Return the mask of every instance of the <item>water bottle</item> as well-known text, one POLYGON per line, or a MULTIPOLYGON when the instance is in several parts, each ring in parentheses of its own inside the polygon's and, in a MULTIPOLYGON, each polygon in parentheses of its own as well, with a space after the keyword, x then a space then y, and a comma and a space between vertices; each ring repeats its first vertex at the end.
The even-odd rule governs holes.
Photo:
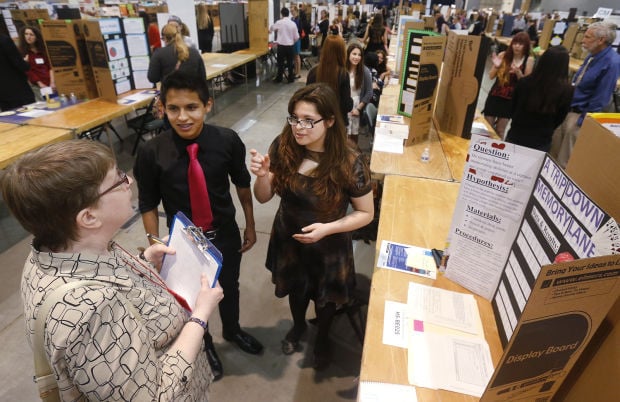
POLYGON ((77 104, 77 98, 74 92, 71 92, 70 95, 70 104, 77 104))
POLYGON ((59 100, 62 108, 68 104, 68 99, 67 97, 64 93, 60 95, 59 100))
POLYGON ((428 163, 430 159, 430 154, 429 149, 427 146, 422 153, 421 156, 421 162, 424 163, 428 163))

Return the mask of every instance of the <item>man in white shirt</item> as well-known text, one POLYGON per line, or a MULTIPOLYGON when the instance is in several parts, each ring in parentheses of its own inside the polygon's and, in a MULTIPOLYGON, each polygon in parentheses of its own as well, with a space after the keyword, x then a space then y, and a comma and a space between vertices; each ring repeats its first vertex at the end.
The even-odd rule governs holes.
POLYGON ((274 82, 278 83, 282 81, 285 63, 288 63, 288 82, 290 83, 294 82, 294 44, 299 38, 299 33, 296 25, 289 17, 289 10, 284 7, 281 11, 282 18, 274 23, 270 28, 270 33, 276 31, 277 55, 278 72, 274 82))

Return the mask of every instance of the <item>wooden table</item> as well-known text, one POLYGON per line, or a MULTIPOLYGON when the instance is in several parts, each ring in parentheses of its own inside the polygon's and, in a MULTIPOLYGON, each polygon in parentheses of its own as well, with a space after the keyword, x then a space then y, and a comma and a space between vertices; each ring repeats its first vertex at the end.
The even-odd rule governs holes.
MULTIPOLYGON (((396 174, 417 177, 424 177, 450 181, 452 176, 440 142, 436 130, 432 128, 428 140, 419 142, 409 146, 404 146, 404 154, 399 154, 383 152, 373 151, 371 155, 371 162, 370 167, 374 177, 381 179, 385 174, 396 174), (421 162, 421 155, 425 147, 428 147, 430 152, 430 160, 426 163, 421 162)), ((400 89, 399 85, 391 85, 384 88, 379 105, 378 114, 395 114, 400 89)), ((405 124, 409 124, 409 118, 405 118, 405 124)))
POLYGON ((92 100, 59 110, 51 114, 29 120, 26 125, 67 129, 71 131, 76 135, 109 122, 115 118, 122 116, 134 110, 139 105, 123 105, 98 98, 92 100))
MULTIPOLYGON (((379 248, 383 239, 429 248, 443 248, 449 228, 460 185, 456 183, 403 176, 390 175, 385 178, 377 242, 379 248)), ((376 269, 372 277, 371 290, 360 376, 360 381, 375 381, 396 384, 408 385, 407 360, 408 350, 383 344, 382 340, 385 300, 407 303, 408 282, 416 282, 441 288, 466 293, 470 292, 440 275, 435 281, 413 275, 385 269, 376 269)), ((486 339, 489 345, 493 362, 496 366, 503 353, 491 305, 486 299, 475 296, 480 313, 486 339)), ((416 387, 418 401, 478 401, 475 397, 442 390, 435 390, 416 387)))
POLYGON ((247 83, 247 64, 257 58, 256 54, 230 53, 203 53, 202 56, 205 66, 207 74, 207 80, 211 80, 238 67, 243 66, 245 70, 245 78, 247 83))
POLYGON ((17 124, 8 123, 0 122, 0 132, 12 129, 19 127, 19 125, 17 124))
POLYGON ((45 128, 34 126, 24 125, 0 132, 0 169, 4 168, 22 155, 41 146, 73 138, 72 132, 66 129, 52 128, 45 128))

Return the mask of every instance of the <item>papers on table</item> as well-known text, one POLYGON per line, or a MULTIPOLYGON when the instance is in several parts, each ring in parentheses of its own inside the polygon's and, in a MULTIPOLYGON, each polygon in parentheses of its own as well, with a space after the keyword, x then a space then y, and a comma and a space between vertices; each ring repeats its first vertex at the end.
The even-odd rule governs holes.
POLYGON ((396 402, 417 402, 417 395, 414 387, 410 386, 394 384, 375 382, 362 381, 359 388, 358 401, 361 402, 381 402, 385 401, 396 402))
POLYGON ((484 391, 493 373, 493 366, 488 345, 484 339, 463 337, 435 333, 429 334, 422 332, 413 332, 410 341, 408 357, 409 365, 409 382, 417 386, 434 389, 443 389, 480 397, 484 391))
POLYGON ((383 240, 380 249, 377 265, 379 268, 383 268, 396 270, 417 275, 431 279, 436 279, 437 269, 431 250, 414 246, 383 240))
POLYGON ((408 379, 412 385, 434 389, 442 389, 477 396, 482 395, 494 370, 488 345, 484 339, 482 325, 474 295, 454 292, 410 282, 409 284, 407 304, 385 301, 383 337, 383 344, 408 348, 408 379))
POLYGON ((456 292, 428 286, 416 283, 410 282, 408 292, 408 304, 410 315, 414 319, 433 324, 446 328, 466 332, 475 335, 482 335, 482 326, 476 302, 473 295, 456 292))
POLYGON ((120 98, 118 101, 119 104, 130 104, 144 100, 153 98, 153 96, 157 94, 157 90, 153 89, 151 90, 147 90, 127 96, 120 98))
POLYGON ((27 112, 18 113, 19 116, 26 117, 34 118, 44 116, 53 113, 53 111, 44 110, 36 109, 32 109, 34 110, 25 111, 27 112))
POLYGON ((407 304, 386 300, 385 302, 383 336, 383 344, 404 348, 408 348, 408 335, 406 330, 407 304))
POLYGON ((396 153, 401 154, 404 152, 403 139, 394 137, 393 136, 381 134, 380 132, 375 131, 375 134, 373 146, 373 151, 378 152, 396 153))

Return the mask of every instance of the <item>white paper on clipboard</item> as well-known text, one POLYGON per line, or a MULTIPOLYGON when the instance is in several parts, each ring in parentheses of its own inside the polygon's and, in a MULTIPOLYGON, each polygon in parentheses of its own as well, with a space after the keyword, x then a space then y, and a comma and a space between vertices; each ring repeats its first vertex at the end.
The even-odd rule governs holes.
POLYGON ((172 228, 168 245, 175 249, 176 253, 172 255, 165 255, 160 273, 169 288, 186 300, 189 306, 193 307, 201 287, 200 277, 202 272, 208 276, 210 286, 214 287, 218 279, 222 264, 222 254, 182 212, 178 212, 173 219, 172 228))

